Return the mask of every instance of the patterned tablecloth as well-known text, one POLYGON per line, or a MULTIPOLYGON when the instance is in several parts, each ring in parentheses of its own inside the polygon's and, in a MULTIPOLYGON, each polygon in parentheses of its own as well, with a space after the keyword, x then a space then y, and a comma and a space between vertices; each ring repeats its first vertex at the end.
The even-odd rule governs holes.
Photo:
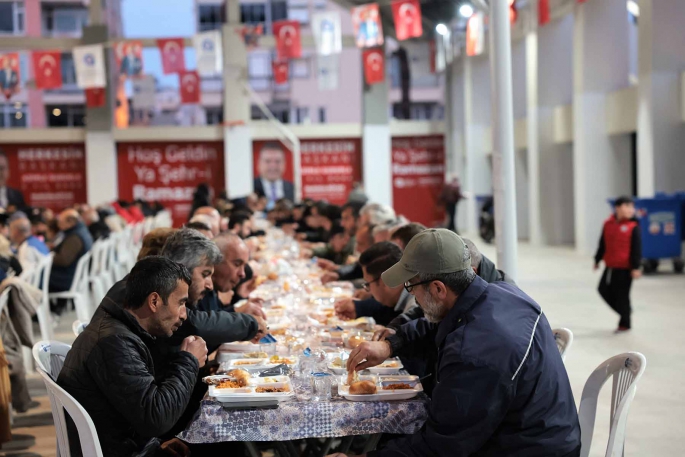
POLYGON ((246 411, 226 411, 219 402, 207 397, 202 402, 200 409, 186 430, 177 436, 181 439, 191 443, 211 443, 227 441, 284 441, 317 437, 338 437, 379 433, 410 434, 419 430, 427 418, 428 399, 423 393, 411 400, 379 402, 353 402, 338 398, 328 402, 307 402, 293 401, 281 403, 278 409, 270 409, 246 411))

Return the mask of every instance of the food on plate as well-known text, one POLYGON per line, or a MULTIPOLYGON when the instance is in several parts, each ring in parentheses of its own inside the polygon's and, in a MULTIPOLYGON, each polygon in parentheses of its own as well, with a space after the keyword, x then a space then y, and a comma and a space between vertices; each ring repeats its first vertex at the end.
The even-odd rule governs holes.
POLYGON ((290 283, 287 281, 286 280, 283 284, 283 288, 285 292, 290 292, 290 283))
POLYGON ((249 353, 245 353, 242 355, 246 358, 264 358, 268 357, 268 354, 265 352, 247 352, 249 353))
POLYGON ((397 361, 392 360, 390 361, 383 362, 381 365, 378 366, 381 368, 395 368, 399 367, 399 363, 397 361))
POLYGON ((376 394, 377 390, 376 386, 373 382, 369 381, 357 381, 350 384, 349 389, 349 393, 353 395, 369 395, 376 394))
POLYGON ((281 336, 285 335, 287 328, 288 327, 284 326, 281 328, 271 329, 270 332, 272 335, 281 336))
POLYGON ((234 366, 257 365, 262 361, 258 360, 238 360, 233 363, 234 366))
POLYGON ((410 389, 414 388, 410 385, 405 383, 393 383, 395 384, 390 384, 384 387, 384 390, 393 390, 406 389, 410 389))
POLYGON ((338 367, 341 368, 345 365, 343 365, 343 359, 342 361, 341 357, 335 357, 337 358, 333 359, 330 365, 334 367, 338 367))
POLYGON ((274 272, 272 272, 268 274, 267 278, 270 280, 274 280, 278 279, 278 274, 274 272))
POLYGON ((208 385, 212 385, 217 386, 221 383, 225 381, 229 381, 233 379, 226 376, 208 376, 203 378, 203 382, 204 382, 208 385))
POLYGON ((216 387, 219 389, 231 389, 244 387, 242 384, 237 381, 235 381, 227 379, 220 382, 219 383, 216 387))
POLYGON ((247 371, 239 369, 235 369, 227 372, 226 375, 234 379, 239 385, 239 387, 243 387, 247 386, 250 378, 250 374, 247 371))
POLYGON ((264 377, 266 378, 261 378, 261 381, 264 383, 274 383, 279 382, 279 380, 275 378, 264 377))
POLYGON ((255 286, 257 287, 264 283, 265 282, 267 278, 266 277, 262 275, 258 275, 255 279, 255 286))
POLYGON ((353 370, 354 371, 348 372, 347 380, 346 384, 349 385, 351 385, 354 381, 358 381, 359 377, 357 376, 359 376, 357 371, 353 370))
POLYGON ((272 393, 289 392, 289 388, 288 386, 278 387, 274 387, 260 386, 255 389, 256 394, 257 393, 272 393))
POLYGON ((365 341, 363 337, 361 336, 356 335, 349 337, 349 338, 347 342, 347 346, 352 349, 358 347, 361 343, 365 341))
POLYGON ((269 359, 270 363, 276 363, 290 365, 295 364, 295 361, 291 359, 283 357, 277 356, 279 355, 274 355, 269 359))

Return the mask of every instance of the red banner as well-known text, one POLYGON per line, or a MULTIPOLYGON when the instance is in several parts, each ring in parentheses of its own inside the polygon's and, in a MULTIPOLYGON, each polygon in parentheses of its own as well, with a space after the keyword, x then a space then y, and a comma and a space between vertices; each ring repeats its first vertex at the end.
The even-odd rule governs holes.
POLYGON ((224 142, 185 142, 151 143, 117 143, 119 198, 128 201, 140 199, 152 202, 158 201, 171 210, 175 228, 187 221, 195 189, 200 183, 207 183, 217 194, 225 189, 224 168, 224 142))
POLYGON ((157 39, 157 45, 161 55, 164 74, 171 74, 185 71, 184 46, 184 38, 168 38, 166 39, 157 39))
POLYGON ((19 57, 19 53, 8 53, 0 56, 0 89, 7 99, 11 99, 11 96, 19 92, 21 79, 19 57))
POLYGON ((105 106, 106 97, 105 99, 106 92, 104 88, 88 88, 84 90, 85 94, 86 102, 86 106, 92 108, 100 107, 105 106))
POLYGON ((74 144, 6 144, 0 146, 7 156, 9 168, 8 187, 20 190, 23 194, 25 202, 28 206, 35 207, 49 208, 55 211, 60 211, 75 204, 87 202, 86 185, 86 169, 85 150, 83 142, 74 144))
POLYGON ((200 80, 197 71, 185 71, 183 72, 179 72, 179 83, 181 103, 184 104, 196 104, 200 103, 200 80))
POLYGON ((281 21, 277 21, 273 23, 274 36, 276 37, 276 46, 278 58, 280 60, 286 60, 290 58, 300 58, 302 53, 301 48, 300 24, 298 21, 288 20, 281 21))
POLYGON ((62 87, 61 61, 61 51, 36 51, 32 53, 35 84, 37 89, 54 89, 62 87))
POLYGON ((119 71, 120 76, 129 77, 137 77, 143 75, 142 41, 135 40, 133 41, 126 41, 117 43, 114 47, 114 52, 116 60, 116 67, 119 71))
POLYGON ((384 82, 385 78, 384 57, 382 49, 372 49, 363 51, 363 56, 365 80, 367 84, 371 85, 384 82))
POLYGON ((410 38, 421 37, 423 33, 422 26, 420 5, 418 0, 397 0, 392 3, 392 7, 397 39, 401 41, 406 40, 410 38))
POLYGON ((551 19, 550 14, 550 7, 549 0, 539 0, 539 9, 538 13, 539 25, 544 25, 550 22, 551 19))
POLYGON ((289 65, 288 61, 273 61, 272 66, 273 77, 275 84, 287 84, 289 77, 289 65))
POLYGON ((445 161, 445 152, 444 137, 440 135, 415 137, 398 137, 392 138, 392 170, 394 207, 397 213, 403 215, 412 221, 419 222, 429 227, 434 227, 442 224, 444 220, 444 210, 439 203, 439 197, 444 183, 445 161))

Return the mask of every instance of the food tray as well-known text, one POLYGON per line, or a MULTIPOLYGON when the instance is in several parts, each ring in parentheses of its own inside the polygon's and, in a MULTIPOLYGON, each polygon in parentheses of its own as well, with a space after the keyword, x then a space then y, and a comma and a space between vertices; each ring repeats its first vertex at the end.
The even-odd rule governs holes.
POLYGON ((377 366, 366 369, 371 373, 381 375, 389 375, 398 373, 403 367, 402 362, 397 358, 386 359, 388 360, 377 366))
MULTIPOLYGON (((338 389, 339 395, 351 401, 367 402, 378 401, 403 400, 407 400, 415 397, 424 390, 422 386, 419 382, 411 389, 406 389, 386 390, 382 388, 383 377, 380 377, 377 383, 377 394, 359 395, 353 395, 349 393, 349 386, 345 384, 345 377, 342 377, 338 389)), ((360 380, 364 380, 365 376, 360 376, 360 380)))

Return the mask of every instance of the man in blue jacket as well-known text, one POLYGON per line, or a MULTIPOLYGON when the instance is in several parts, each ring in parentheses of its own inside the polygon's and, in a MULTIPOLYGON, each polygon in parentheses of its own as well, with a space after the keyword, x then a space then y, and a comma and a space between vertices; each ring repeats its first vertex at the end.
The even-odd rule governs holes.
POLYGON ((408 437, 392 441, 383 449, 368 455, 389 456, 442 456, 575 457, 580 455, 580 427, 570 384, 549 324, 537 303, 516 287, 502 282, 488 284, 477 276, 471 267, 469 250, 459 235, 444 229, 431 229, 416 235, 408 245, 400 261, 382 274, 381 278, 390 288, 404 285, 424 311, 425 317, 405 324, 400 332, 381 342, 365 342, 351 352, 347 370, 361 370, 381 363, 391 355, 424 354, 437 348, 437 366, 434 372, 436 384, 433 391, 428 420, 420 431, 408 437))

